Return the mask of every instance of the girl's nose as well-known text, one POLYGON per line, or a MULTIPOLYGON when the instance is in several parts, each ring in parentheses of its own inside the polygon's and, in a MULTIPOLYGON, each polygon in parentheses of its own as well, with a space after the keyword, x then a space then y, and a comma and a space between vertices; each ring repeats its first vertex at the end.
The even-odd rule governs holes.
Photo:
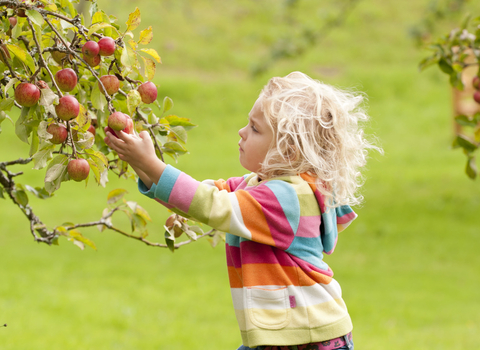
POLYGON ((238 133, 241 138, 244 139, 244 136, 246 127, 244 127, 240 129, 238 133))

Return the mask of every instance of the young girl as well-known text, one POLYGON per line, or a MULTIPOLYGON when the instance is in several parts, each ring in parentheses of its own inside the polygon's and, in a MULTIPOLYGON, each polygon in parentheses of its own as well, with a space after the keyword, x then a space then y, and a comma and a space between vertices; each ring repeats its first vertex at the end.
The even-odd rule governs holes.
POLYGON ((351 335, 352 323, 342 296, 339 284, 332 278, 333 272, 323 260, 323 253, 331 254, 335 248, 338 233, 346 228, 356 217, 350 206, 361 202, 362 198, 355 194, 361 183, 359 170, 366 162, 367 149, 375 147, 364 138, 359 122, 369 119, 359 106, 363 96, 341 91, 312 79, 300 72, 294 72, 282 78, 272 78, 264 88, 249 114, 248 124, 240 130, 239 152, 240 164, 252 174, 226 180, 199 182, 157 158, 149 135, 145 130, 137 136, 120 133, 119 139, 107 132, 106 143, 129 163, 139 176, 139 190, 179 214, 225 232, 228 271, 234 308, 244 344, 238 349, 263 349, 267 350, 292 349, 354 349, 351 335))

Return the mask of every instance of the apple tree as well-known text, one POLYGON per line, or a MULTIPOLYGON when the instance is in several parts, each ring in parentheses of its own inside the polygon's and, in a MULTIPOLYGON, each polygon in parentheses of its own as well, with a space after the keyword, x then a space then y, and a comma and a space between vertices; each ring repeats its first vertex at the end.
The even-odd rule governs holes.
POLYGON ((152 27, 136 31, 141 22, 140 10, 136 8, 129 16, 123 29, 116 18, 99 9, 96 1, 91 1, 87 13, 79 13, 76 6, 80 0, 0 0, 0 123, 11 122, 19 141, 29 144, 29 152, 22 159, 0 160, 0 200, 9 200, 24 213, 35 241, 50 244, 58 244, 60 238, 65 238, 83 249, 86 245, 95 249, 95 243, 80 232, 83 227, 96 226, 100 230, 109 229, 150 245, 174 249, 208 235, 215 243, 220 236, 214 231, 206 232, 176 215, 172 215, 165 225, 165 244, 148 241, 147 222, 151 220, 146 210, 134 202, 125 199, 125 189, 114 189, 109 192, 106 207, 99 220, 83 223, 67 223, 48 228, 29 205, 29 195, 48 200, 59 189, 64 181, 93 182, 106 187, 109 175, 134 180, 134 172, 104 143, 105 131, 135 133, 146 129, 153 140, 157 154, 163 160, 166 155, 174 159, 186 153, 187 132, 195 126, 189 119, 170 114, 173 102, 168 96, 158 100, 156 85, 152 81, 161 58, 156 51, 148 46, 153 37, 152 27), (44 172, 44 186, 35 188, 19 181, 23 172, 14 173, 10 170, 13 165, 23 165, 29 170, 44 172), (126 214, 130 222, 129 229, 115 226, 111 218, 118 213, 126 214), (186 240, 174 242, 181 233, 188 235, 186 240))
POLYGON ((471 179, 475 179, 478 174, 476 159, 480 146, 480 21, 480 17, 474 18, 468 16, 463 22, 461 27, 455 29, 429 46, 433 53, 420 62, 420 71, 435 64, 443 73, 449 75, 449 82, 453 90, 454 97, 455 127, 456 133, 452 147, 462 149, 467 158, 465 172, 471 179))

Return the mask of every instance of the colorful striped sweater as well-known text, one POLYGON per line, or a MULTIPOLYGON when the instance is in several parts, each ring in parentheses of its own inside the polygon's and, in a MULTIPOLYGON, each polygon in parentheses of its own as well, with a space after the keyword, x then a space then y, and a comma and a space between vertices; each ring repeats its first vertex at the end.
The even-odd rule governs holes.
POLYGON ((139 181, 139 191, 181 215, 203 223, 226 233, 227 264, 233 303, 244 346, 252 347, 263 345, 296 345, 328 340, 347 334, 352 330, 352 323, 341 294, 341 286, 332 278, 333 272, 323 260, 323 253, 330 254, 335 248, 338 233, 347 227, 357 216, 348 205, 327 210, 322 196, 315 186, 312 178, 306 175, 280 177, 260 182, 255 174, 226 180, 198 182, 186 174, 168 165, 157 184, 148 189, 139 181))

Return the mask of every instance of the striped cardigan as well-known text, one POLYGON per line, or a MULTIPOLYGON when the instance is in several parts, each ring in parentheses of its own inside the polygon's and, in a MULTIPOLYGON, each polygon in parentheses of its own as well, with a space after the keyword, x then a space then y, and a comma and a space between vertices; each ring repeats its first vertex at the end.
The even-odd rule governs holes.
POLYGON ((349 333, 352 329, 352 323, 341 295, 341 288, 333 278, 333 272, 323 260, 323 253, 331 254, 335 248, 338 233, 347 227, 357 216, 348 205, 327 210, 323 197, 314 184, 314 179, 306 175, 280 177, 260 182, 255 174, 226 180, 198 182, 186 174, 168 165, 157 184, 148 189, 139 181, 140 192, 154 199, 181 215, 203 223, 226 233, 227 264, 233 303, 244 346, 252 347, 263 345, 296 345, 329 340, 349 333))

